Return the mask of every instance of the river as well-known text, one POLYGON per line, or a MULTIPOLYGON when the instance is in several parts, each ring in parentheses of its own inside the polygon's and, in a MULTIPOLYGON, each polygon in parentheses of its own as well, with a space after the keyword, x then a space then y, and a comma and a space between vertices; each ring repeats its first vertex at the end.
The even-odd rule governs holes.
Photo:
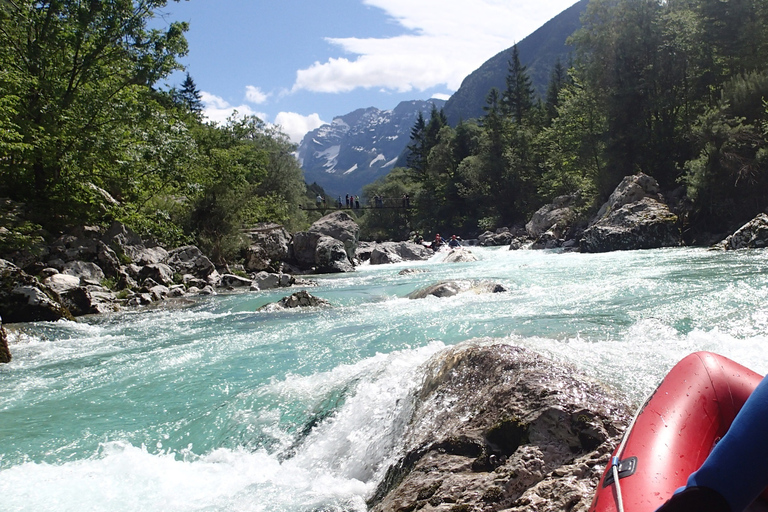
POLYGON ((575 365, 583 372, 616 388, 636 404, 652 391, 674 362, 696 350, 716 351, 764 374, 768 371, 768 251, 718 252, 688 248, 589 254, 510 250, 506 248, 472 248, 480 261, 447 265, 440 254, 425 262, 359 267, 355 273, 313 277, 319 285, 307 291, 332 303, 330 308, 263 312, 256 309, 291 293, 287 290, 229 294, 67 322, 8 325, 13 362, 0 366, 0 508, 5 511, 263 511, 268 512, 365 511, 365 501, 397 456, 410 392, 421 384, 421 366, 444 347, 477 337, 496 337, 575 365), (418 288, 445 279, 488 279, 502 284, 508 292, 410 300, 405 295, 418 288), (427 271, 399 275, 406 268, 427 271))

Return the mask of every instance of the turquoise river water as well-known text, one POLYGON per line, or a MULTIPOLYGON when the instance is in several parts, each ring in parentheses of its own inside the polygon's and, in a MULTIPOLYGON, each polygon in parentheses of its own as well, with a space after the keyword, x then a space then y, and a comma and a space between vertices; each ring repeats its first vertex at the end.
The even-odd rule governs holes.
POLYGON ((425 262, 359 267, 356 273, 317 277, 318 285, 308 291, 333 303, 331 308, 257 313, 259 307, 291 293, 287 290, 221 295, 188 303, 65 322, 9 325, 13 363, 0 366, 0 508, 5 511, 270 511, 365 511, 365 501, 399 453, 409 393, 421 383, 423 363, 447 346, 478 337, 500 338, 573 364, 585 373, 616 387, 636 404, 652 391, 673 364, 691 351, 711 349, 762 373, 768 372, 768 252, 761 250, 725 253, 693 248, 589 254, 473 248, 479 262, 446 265, 439 254, 425 262), (506 286, 506 293, 409 300, 406 295, 421 286, 452 278, 490 279, 506 286), (430 272, 398 275, 404 268, 421 268, 430 272))

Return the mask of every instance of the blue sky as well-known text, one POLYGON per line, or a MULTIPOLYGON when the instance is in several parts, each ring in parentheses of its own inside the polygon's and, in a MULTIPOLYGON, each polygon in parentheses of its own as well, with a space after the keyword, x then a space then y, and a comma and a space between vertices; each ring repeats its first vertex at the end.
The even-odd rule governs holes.
MULTIPOLYGON (((189 54, 181 60, 202 93, 207 118, 222 123, 235 109, 240 114, 253 114, 272 124, 279 124, 294 142, 299 142, 306 132, 358 108, 374 107, 391 110, 401 101, 437 97, 447 99, 460 85, 464 78, 491 57, 519 41, 577 0, 347 0, 183 0, 178 3, 170 1, 161 14, 166 21, 189 21, 189 54)), ((168 85, 179 85, 185 76, 177 74, 168 79, 168 85)))

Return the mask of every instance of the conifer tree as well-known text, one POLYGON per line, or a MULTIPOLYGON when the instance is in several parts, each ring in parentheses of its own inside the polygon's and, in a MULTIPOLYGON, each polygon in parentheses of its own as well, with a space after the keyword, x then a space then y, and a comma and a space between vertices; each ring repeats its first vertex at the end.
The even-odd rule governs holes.
POLYGON ((202 96, 190 74, 187 71, 185 79, 181 84, 181 88, 178 92, 178 98, 181 103, 193 113, 198 116, 203 112, 202 96))
POLYGON ((534 100, 535 92, 533 88, 531 79, 527 72, 527 67, 521 64, 519 57, 519 53, 516 44, 512 49, 512 57, 509 63, 509 71, 506 80, 506 88, 503 94, 501 103, 504 109, 504 113, 511 116, 514 122, 522 124, 534 105, 534 100))

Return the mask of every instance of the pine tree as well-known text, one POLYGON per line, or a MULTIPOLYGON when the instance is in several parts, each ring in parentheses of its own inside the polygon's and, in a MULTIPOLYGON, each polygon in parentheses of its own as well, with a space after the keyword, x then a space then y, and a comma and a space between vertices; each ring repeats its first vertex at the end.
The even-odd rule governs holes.
POLYGON ((510 115, 516 123, 521 124, 533 107, 535 93, 531 79, 527 72, 527 67, 521 64, 519 57, 519 53, 516 44, 512 49, 512 58, 509 62, 509 72, 506 79, 506 89, 502 96, 501 102, 505 114, 510 115))
POLYGON ((178 98, 181 103, 193 113, 197 115, 201 114, 203 110, 202 96, 195 83, 189 73, 186 73, 185 80, 181 83, 181 88, 178 92, 178 98))

